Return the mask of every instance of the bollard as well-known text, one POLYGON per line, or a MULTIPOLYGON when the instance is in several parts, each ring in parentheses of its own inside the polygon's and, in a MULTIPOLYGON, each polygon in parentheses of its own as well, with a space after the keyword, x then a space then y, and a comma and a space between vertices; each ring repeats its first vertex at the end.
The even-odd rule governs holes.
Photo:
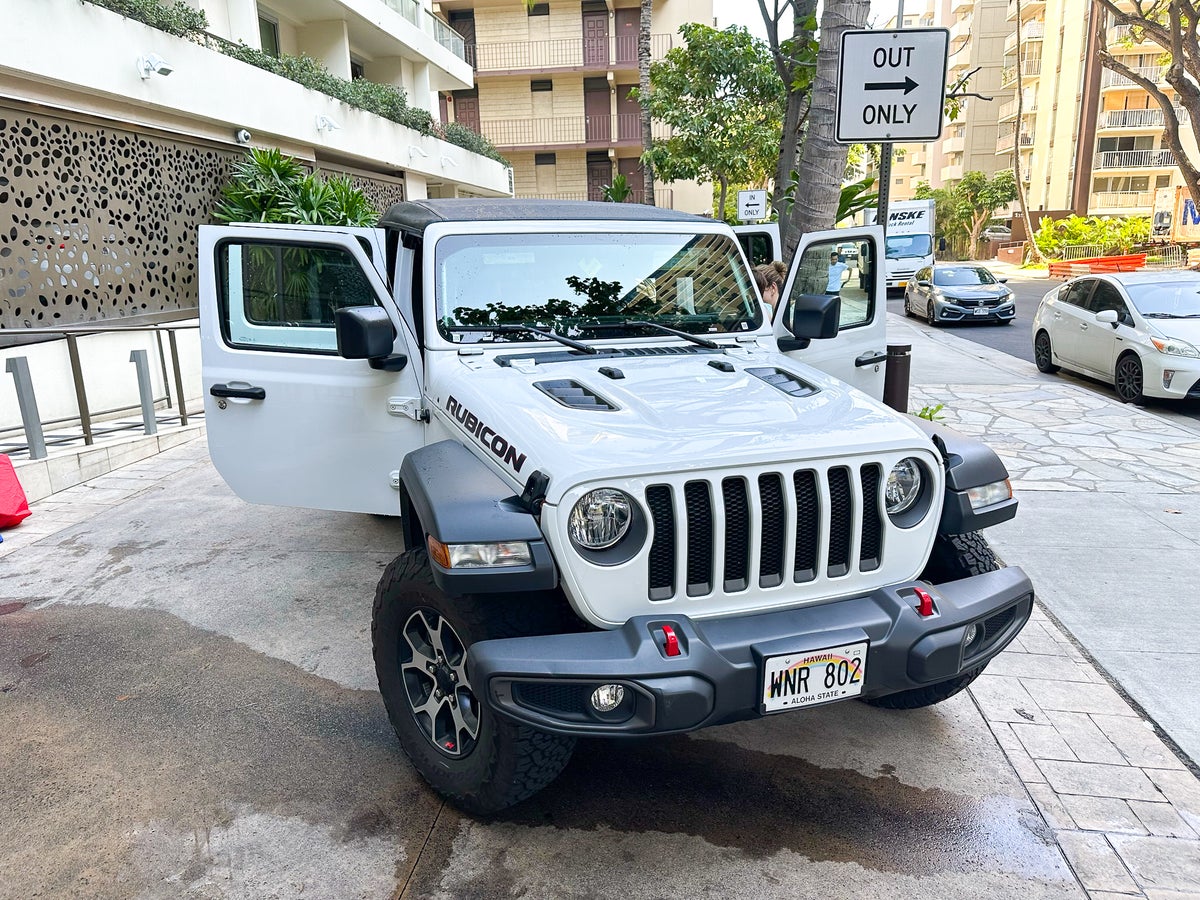
POLYGON ((145 434, 152 435, 157 433, 157 423, 155 412, 153 392, 146 349, 131 350, 130 361, 135 364, 138 381, 140 401, 145 434))
POLYGON ((888 345, 883 395, 883 403, 901 413, 908 413, 910 373, 911 365, 911 345, 888 345))
POLYGON ((18 402, 31 460, 44 459, 48 455, 38 409, 26 357, 12 357, 6 361, 6 371, 12 374, 15 380, 18 402))

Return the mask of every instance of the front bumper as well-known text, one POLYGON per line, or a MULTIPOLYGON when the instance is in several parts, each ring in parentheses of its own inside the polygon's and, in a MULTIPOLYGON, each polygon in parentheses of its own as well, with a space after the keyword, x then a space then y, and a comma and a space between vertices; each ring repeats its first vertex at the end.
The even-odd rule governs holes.
POLYGON ((697 621, 673 612, 632 618, 617 630, 482 641, 469 648, 468 677, 495 712, 546 731, 570 735, 613 736, 682 732, 762 715, 760 692, 764 660, 768 657, 869 641, 863 697, 879 696, 941 682, 988 663, 1022 629, 1031 612, 1034 589, 1022 569, 1012 567, 932 587, 918 581, 876 590, 862 596, 784 611, 697 621), (593 711, 588 701, 596 686, 614 683, 624 686, 629 701, 608 717, 593 711), (925 587, 934 598, 934 615, 923 618, 916 609, 915 587, 925 587), (678 637, 680 656, 667 656, 662 641, 662 625, 670 625, 678 637), (967 628, 979 625, 974 642, 964 647, 967 628))
POLYGON ((1200 399, 1200 360, 1189 357, 1181 357, 1155 353, 1147 353, 1142 355, 1143 371, 1143 393, 1147 396, 1165 399, 1200 399))
POLYGON ((939 321, 951 322, 956 321, 973 321, 984 322, 1007 321, 1016 317, 1015 305, 1011 300, 995 306, 962 307, 950 301, 935 301, 935 318, 939 321))

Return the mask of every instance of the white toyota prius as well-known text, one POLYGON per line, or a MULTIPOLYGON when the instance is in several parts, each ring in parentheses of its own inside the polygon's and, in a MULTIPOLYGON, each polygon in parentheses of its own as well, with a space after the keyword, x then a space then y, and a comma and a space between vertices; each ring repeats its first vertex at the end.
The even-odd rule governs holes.
POLYGON ((1200 397, 1200 272, 1138 272, 1084 276, 1065 283, 1044 296, 1034 317, 1032 331, 1035 361, 1040 372, 1053 373, 1061 367, 1112 383, 1120 401, 1138 403, 1145 397, 1179 399, 1200 397))

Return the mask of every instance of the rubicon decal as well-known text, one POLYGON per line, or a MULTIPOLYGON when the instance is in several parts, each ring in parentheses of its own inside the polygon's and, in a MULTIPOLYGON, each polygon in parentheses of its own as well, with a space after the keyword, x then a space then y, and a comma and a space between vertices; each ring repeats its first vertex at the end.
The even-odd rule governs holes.
POLYGON ((526 459, 526 454, 519 452, 508 440, 481 421, 477 416, 465 408, 461 403, 451 396, 447 398, 445 405, 446 411, 505 464, 511 466, 515 472, 519 473, 526 459))

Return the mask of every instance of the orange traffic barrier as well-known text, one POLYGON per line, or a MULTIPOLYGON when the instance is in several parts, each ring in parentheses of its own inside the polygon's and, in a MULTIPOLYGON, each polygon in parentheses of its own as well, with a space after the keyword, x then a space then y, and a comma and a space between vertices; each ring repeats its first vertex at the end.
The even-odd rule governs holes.
POLYGON ((1052 277, 1071 278, 1088 274, 1137 271, 1145 266, 1146 252, 1126 255, 1084 258, 1068 261, 1050 262, 1048 274, 1052 277))

